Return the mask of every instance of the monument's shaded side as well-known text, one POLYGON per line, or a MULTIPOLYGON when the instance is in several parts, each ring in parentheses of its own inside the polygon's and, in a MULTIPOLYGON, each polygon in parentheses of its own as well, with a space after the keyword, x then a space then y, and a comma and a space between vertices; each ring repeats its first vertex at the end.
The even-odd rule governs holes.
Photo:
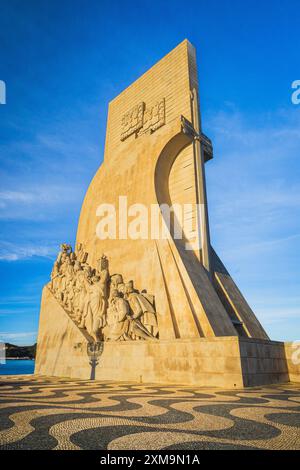
POLYGON ((108 380, 136 381, 218 386, 230 388, 286 381, 299 377, 299 369, 292 371, 290 345, 271 341, 211 245, 209 231, 204 164, 213 158, 212 142, 202 133, 198 101, 198 84, 195 51, 192 45, 185 40, 113 100, 109 106, 104 161, 90 184, 81 210, 75 251, 68 245, 63 245, 53 269, 50 283, 43 289, 35 373, 39 374, 108 380), (146 208, 159 207, 161 222, 169 231, 170 237, 151 236, 149 227, 148 236, 130 237, 119 217, 130 208, 132 217, 137 210, 136 203, 146 208), (116 237, 99 239, 100 203, 117 211, 116 237), (162 207, 190 205, 189 224, 185 224, 175 216, 170 217, 162 207), (174 229, 182 227, 183 237, 174 237, 174 229))

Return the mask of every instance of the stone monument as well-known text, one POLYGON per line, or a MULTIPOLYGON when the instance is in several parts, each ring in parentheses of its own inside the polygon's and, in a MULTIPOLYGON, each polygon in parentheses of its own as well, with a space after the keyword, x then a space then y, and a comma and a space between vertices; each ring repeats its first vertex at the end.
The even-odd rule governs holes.
POLYGON ((292 376, 288 346, 283 343, 270 341, 265 331, 211 245, 210 239, 205 178, 205 163, 213 158, 212 142, 202 133, 199 108, 196 60, 194 47, 186 39, 113 100, 109 105, 104 160, 88 188, 80 214, 75 252, 69 244, 62 244, 51 274, 51 281, 44 287, 42 297, 35 373, 88 379, 189 384, 203 386, 239 387, 286 381, 292 376), (153 208, 158 208, 159 224, 141 229, 140 236, 132 235, 128 220, 124 221, 124 213, 135 218, 135 229, 146 220, 153 208), (183 219, 174 208, 187 207, 183 219), (104 211, 112 212, 103 219, 104 211), (144 208, 143 218, 139 207, 144 208))

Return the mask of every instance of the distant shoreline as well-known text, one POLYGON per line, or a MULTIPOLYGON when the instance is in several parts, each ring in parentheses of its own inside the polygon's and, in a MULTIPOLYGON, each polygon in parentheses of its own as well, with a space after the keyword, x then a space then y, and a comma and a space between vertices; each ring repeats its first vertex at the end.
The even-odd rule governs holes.
POLYGON ((5 343, 5 354, 3 350, 2 355, 2 357, 6 358, 8 361, 15 360, 31 360, 35 358, 36 350, 36 344, 35 344, 31 346, 19 346, 9 343, 5 343))
POLYGON ((5 357, 5 360, 28 360, 32 361, 36 360, 34 358, 26 357, 5 357))

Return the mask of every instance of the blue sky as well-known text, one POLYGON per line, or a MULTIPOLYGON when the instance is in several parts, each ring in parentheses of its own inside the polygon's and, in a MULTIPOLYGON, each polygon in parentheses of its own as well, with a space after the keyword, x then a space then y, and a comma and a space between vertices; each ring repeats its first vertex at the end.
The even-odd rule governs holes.
POLYGON ((36 338, 41 290, 47 281, 60 241, 74 242, 81 203, 90 181, 102 161, 108 102, 186 37, 197 47, 203 129, 213 140, 216 158, 206 165, 212 243, 273 340, 300 340, 300 107, 291 103, 292 82, 300 78, 299 1, 234 0, 160 1, 132 1, 1 0, 0 33, 0 77, 7 85, 7 105, 0 105, 0 169, 1 177, 0 200, 0 338, 18 344, 32 344, 36 338))

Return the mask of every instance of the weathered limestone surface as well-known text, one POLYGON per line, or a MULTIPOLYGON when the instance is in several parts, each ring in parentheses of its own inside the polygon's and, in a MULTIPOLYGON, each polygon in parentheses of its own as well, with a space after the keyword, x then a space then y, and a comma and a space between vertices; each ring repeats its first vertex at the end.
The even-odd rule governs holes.
MULTIPOLYGON (((102 329, 88 328, 84 315, 72 311, 72 298, 68 299, 68 287, 62 282, 58 288, 45 287, 42 299, 36 368, 38 374, 109 380, 175 383, 232 388, 294 380, 299 373, 299 366, 291 366, 291 346, 270 341, 265 331, 214 250, 209 245, 210 270, 204 262, 204 248, 187 250, 185 244, 195 238, 199 241, 202 224, 198 211, 191 211, 193 226, 184 233, 183 239, 135 239, 119 236, 114 239, 100 240, 96 233, 99 216, 97 209, 101 203, 110 204, 119 210, 120 196, 127 196, 127 205, 142 204, 148 208, 153 204, 178 204, 199 202, 199 188, 205 188, 205 177, 199 173, 199 157, 202 164, 212 158, 211 144, 195 121, 195 99, 198 89, 195 49, 186 39, 109 104, 104 160, 89 186, 81 210, 76 243, 81 248, 73 260, 70 253, 62 263, 60 256, 52 272, 55 285, 55 273, 73 271, 76 265, 86 270, 87 291, 94 289, 94 300, 98 286, 102 296, 102 308, 96 312, 102 329), (134 313, 130 310, 129 293, 121 291, 112 295, 113 276, 120 272, 127 281, 133 279, 142 297, 144 288, 154 296, 153 314, 157 320, 157 333, 143 336, 128 330, 118 336, 118 341, 112 341, 113 334, 106 332, 107 312, 118 304, 124 309, 124 322, 134 313), (87 353, 88 344, 101 342, 101 354, 91 360, 87 353), (96 270, 103 253, 109 258, 109 268, 96 270)), ((95 308, 91 305, 89 314, 92 320, 95 308)), ((137 325, 129 318, 130 325, 137 325)), ((68 282, 72 284, 72 273, 68 282)))

